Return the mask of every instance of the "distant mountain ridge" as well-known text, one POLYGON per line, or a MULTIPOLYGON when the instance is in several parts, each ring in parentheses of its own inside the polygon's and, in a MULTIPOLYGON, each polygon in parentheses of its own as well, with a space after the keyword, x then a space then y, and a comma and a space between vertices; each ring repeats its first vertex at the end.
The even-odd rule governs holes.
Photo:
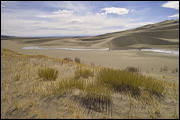
POLYGON ((3 37, 14 37, 14 36, 2 35, 0 36, 3 37))

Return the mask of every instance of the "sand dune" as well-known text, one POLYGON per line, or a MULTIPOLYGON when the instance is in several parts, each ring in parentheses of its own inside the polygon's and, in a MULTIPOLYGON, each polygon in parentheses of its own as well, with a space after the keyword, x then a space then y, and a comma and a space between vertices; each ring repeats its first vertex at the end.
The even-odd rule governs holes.
MULTIPOLYGON (((120 36, 115 38, 110 41, 111 47, 111 49, 126 49, 124 48, 130 46, 128 45, 142 44, 142 48, 144 45, 144 44, 153 45, 178 45, 179 43, 179 22, 177 21, 173 21, 173 20, 171 21, 166 21, 159 23, 154 24, 152 25, 148 25, 134 29, 134 31, 129 33, 125 35, 120 36), (171 38, 172 40, 171 42, 170 40, 171 38), (169 40, 167 40, 168 38, 169 40), (174 23, 175 22, 177 23, 174 23)), ((152 47, 150 46, 149 46, 150 48, 152 47)))
MULTIPOLYGON (((105 48, 109 47, 111 50, 116 49, 125 49, 134 48, 139 49, 148 46, 147 48, 152 48, 157 45, 158 47, 165 48, 171 46, 171 48, 176 47, 176 49, 179 42, 179 20, 168 20, 166 21, 161 22, 154 24, 146 25, 141 27, 129 30, 111 33, 96 36, 88 37, 57 37, 37 38, 22 38, 10 37, 11 40, 18 40, 18 43, 23 44, 27 44, 35 46, 57 46, 68 47, 70 46, 74 48, 87 48, 91 49, 96 48, 105 48)), ((7 40, 10 38, 8 37, 2 37, 1 40, 7 40)))
POLYGON ((122 47, 128 47, 129 45, 136 44, 142 44, 157 45, 176 45, 180 42, 171 42, 154 37, 145 35, 144 35, 140 33, 134 33, 136 34, 132 34, 125 36, 115 38, 110 42, 112 50, 113 49, 119 47, 119 48, 122 47))

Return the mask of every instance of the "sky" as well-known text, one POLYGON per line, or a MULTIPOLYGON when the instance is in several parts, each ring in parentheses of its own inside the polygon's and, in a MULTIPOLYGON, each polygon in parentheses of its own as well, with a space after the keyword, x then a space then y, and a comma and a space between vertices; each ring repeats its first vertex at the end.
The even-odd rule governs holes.
POLYGON ((138 27, 145 25, 172 19, 179 19, 179 1, 1 1, 1 35, 19 36, 26 37, 32 37, 37 36, 41 37, 52 36, 93 36, 113 32, 121 31, 138 27))

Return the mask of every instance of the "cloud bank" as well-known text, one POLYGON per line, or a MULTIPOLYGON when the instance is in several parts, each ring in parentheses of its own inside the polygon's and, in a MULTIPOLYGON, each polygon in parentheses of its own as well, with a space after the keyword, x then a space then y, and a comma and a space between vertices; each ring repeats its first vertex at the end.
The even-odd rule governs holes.
POLYGON ((162 5, 162 7, 175 9, 179 10, 179 1, 169 1, 165 3, 162 5))
MULTIPOLYGON (((161 14, 157 17, 153 17, 149 15, 154 15, 152 8, 147 8, 147 2, 144 7, 143 4, 137 4, 137 2, 132 3, 138 7, 129 7, 130 5, 125 6, 124 3, 126 2, 110 2, 112 1, 105 2, 95 1, 97 2, 88 1, 90 2, 75 1, 77 2, 71 1, 14 1, 10 1, 6 2, 1 2, 1 35, 24 36, 92 36, 111 32, 115 32, 129 29, 134 28, 148 24, 152 24, 156 22, 161 20, 156 20, 161 14), (152 17, 154 19, 148 19, 152 17)), ((178 6, 171 5, 167 5, 166 2, 163 6, 170 8, 170 7, 176 10, 178 6)), ((175 14, 168 17, 170 18, 179 16, 179 14, 175 14)), ((165 9, 160 5, 158 4, 158 9, 165 9)), ((167 15, 165 19, 168 19, 167 15)))
MULTIPOLYGON (((179 1, 169 1, 165 3, 162 5, 162 7, 174 9, 179 10, 179 1)), ((168 16, 169 18, 178 17, 179 19, 179 13, 177 14, 173 14, 175 15, 168 16)))
POLYGON ((124 8, 111 7, 107 8, 103 8, 102 10, 106 12, 100 14, 107 14, 105 15, 109 14, 114 13, 112 14, 124 15, 128 14, 129 10, 125 8, 124 8))

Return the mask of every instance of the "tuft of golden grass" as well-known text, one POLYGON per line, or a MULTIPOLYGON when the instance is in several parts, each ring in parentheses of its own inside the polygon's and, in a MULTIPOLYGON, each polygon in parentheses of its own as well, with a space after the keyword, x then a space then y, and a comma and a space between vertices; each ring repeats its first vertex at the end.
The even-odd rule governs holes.
POLYGON ((96 84, 89 84, 83 91, 82 99, 81 101, 83 106, 88 107, 86 108, 92 109, 96 111, 103 112, 101 111, 106 111, 106 112, 110 110, 111 110, 112 94, 112 89, 105 86, 100 86, 96 84))
POLYGON ((57 82, 59 83, 52 83, 49 87, 49 91, 50 89, 52 93, 55 94, 63 95, 69 93, 70 92, 75 88, 82 90, 84 88, 84 84, 82 80, 72 79, 74 78, 70 79, 66 79, 59 81, 57 82))
POLYGON ((56 69, 52 68, 44 67, 40 67, 42 68, 39 68, 38 72, 38 76, 44 80, 56 80, 56 79, 58 75, 58 71, 56 69))
POLYGON ((163 92, 165 88, 163 82, 159 81, 154 78, 150 77, 140 74, 134 73, 124 70, 116 70, 108 68, 107 68, 100 70, 98 74, 97 75, 97 80, 99 84, 103 84, 114 89, 116 91, 120 91, 125 92, 129 91, 133 95, 135 96, 140 94, 140 90, 141 88, 149 90, 149 91, 158 95, 162 95, 163 92))
POLYGON ((106 101, 111 100, 111 97, 112 89, 104 86, 100 86, 96 84, 91 84, 89 85, 85 88, 83 92, 85 93, 85 97, 88 99, 98 100, 102 101, 106 101))
POLYGON ((94 74, 90 69, 86 69, 81 67, 78 67, 75 72, 75 78, 78 79, 82 77, 83 78, 87 78, 91 76, 91 78, 94 74))

